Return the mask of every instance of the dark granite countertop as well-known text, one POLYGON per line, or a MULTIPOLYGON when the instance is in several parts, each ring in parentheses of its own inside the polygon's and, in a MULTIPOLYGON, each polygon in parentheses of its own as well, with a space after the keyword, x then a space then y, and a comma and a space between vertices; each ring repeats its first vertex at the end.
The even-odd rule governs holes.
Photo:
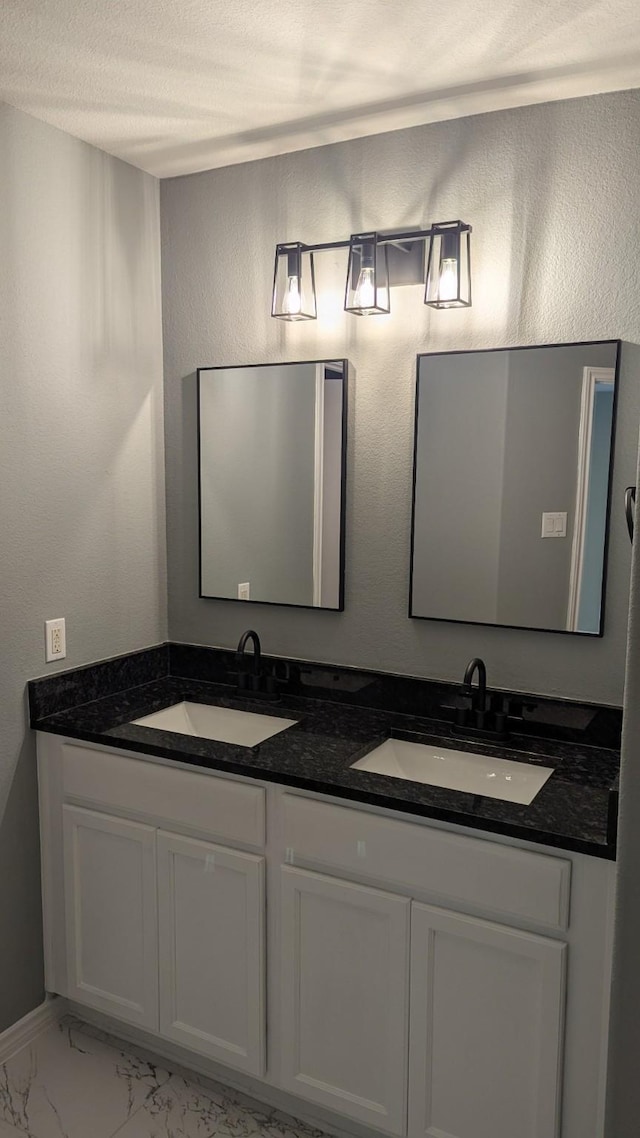
MULTIPOLYGON (((115 693, 92 699, 96 687, 86 689, 90 701, 59 709, 42 694, 52 679, 30 682, 31 724, 36 729, 98 744, 140 752, 203 768, 265 780, 424 817, 614 860, 617 796, 614 788, 619 766, 619 749, 588 742, 512 733, 508 743, 480 742, 452 735, 448 722, 392 710, 365 707, 343 702, 288 693, 274 703, 237 696, 232 685, 162 674, 115 693), (393 732, 416 734, 420 741, 553 767, 555 772, 528 806, 351 769, 351 764, 393 732), (253 748, 249 748, 136 725, 129 721, 183 700, 239 708, 295 719, 297 723, 253 748)), ((57 683, 66 685, 69 700, 77 673, 65 673, 57 683)))

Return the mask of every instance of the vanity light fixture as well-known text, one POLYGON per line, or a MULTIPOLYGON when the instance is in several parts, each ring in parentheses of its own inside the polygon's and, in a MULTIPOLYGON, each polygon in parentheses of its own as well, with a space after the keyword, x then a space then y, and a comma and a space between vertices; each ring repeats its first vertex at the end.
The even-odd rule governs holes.
POLYGON ((388 249, 385 244, 380 244, 376 232, 352 235, 350 240, 347 276, 344 307, 345 311, 360 315, 388 314, 390 310, 388 249))
POLYGON ((428 257, 424 303, 433 308, 471 307, 470 244, 471 227, 459 221, 434 224, 431 228, 428 257))
POLYGON ((389 314, 391 288, 398 283, 417 283, 421 279, 420 272, 413 278, 404 274, 394 282, 393 264, 390 271, 389 245, 397 259, 420 242, 420 260, 423 264, 424 244, 429 240, 424 304, 437 308, 467 307, 471 305, 470 248, 471 226, 461 220, 434 224, 426 229, 361 233, 352 235, 349 239, 308 245, 300 242, 277 244, 276 249, 271 316, 290 321, 317 319, 314 262, 314 252, 344 248, 349 250, 344 309, 358 315, 389 314))
POLYGON ((313 252, 299 242, 277 245, 274 273, 272 307, 271 315, 284 320, 295 321, 313 319, 317 317, 313 252))

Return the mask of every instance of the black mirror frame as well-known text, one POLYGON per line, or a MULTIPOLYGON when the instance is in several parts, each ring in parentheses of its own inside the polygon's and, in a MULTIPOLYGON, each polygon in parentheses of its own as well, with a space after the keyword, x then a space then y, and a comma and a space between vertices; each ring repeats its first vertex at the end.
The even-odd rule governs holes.
POLYGON ((609 544, 610 536, 613 477, 622 343, 621 339, 606 339, 569 342, 515 345, 496 348, 467 349, 417 354, 416 359, 412 477, 412 491, 408 609, 408 617, 412 619, 446 623, 561 635, 585 637, 591 639, 604 637, 604 627, 609 544), (615 360, 614 393, 609 464, 605 532, 599 629, 595 632, 533 626, 503 624, 494 622, 463 620, 454 618, 427 616, 413 612, 413 580, 414 574, 417 456, 419 417, 420 360, 429 358, 456 355, 471 355, 502 351, 523 351, 541 348, 582 347, 608 344, 615 347, 615 360))

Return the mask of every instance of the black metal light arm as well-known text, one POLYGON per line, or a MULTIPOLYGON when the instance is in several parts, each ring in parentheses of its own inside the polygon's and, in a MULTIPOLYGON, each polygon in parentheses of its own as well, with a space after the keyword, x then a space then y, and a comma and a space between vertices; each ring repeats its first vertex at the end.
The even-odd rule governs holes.
POLYGON ((316 252, 347 248, 349 252, 344 308, 348 313, 367 316, 390 313, 390 285, 388 246, 395 246, 409 255, 406 247, 418 242, 428 243, 428 249, 424 303, 433 308, 469 307, 471 303, 470 236, 473 227, 459 220, 433 224, 428 227, 382 232, 373 231, 351 235, 348 239, 308 244, 300 242, 279 243, 276 247, 271 313, 276 318, 291 321, 317 319, 314 258, 316 252))
MULTIPOLYGON (((407 244, 416 241, 431 238, 437 230, 437 225, 426 229, 417 229, 395 232, 382 235, 378 234, 377 244, 384 245, 407 244)), ((302 250, 309 252, 323 251, 332 249, 349 248, 351 242, 351 238, 343 240, 330 242, 322 242, 310 244, 301 243, 302 250)), ((465 223, 460 223, 460 232, 472 232, 472 226, 465 223)))

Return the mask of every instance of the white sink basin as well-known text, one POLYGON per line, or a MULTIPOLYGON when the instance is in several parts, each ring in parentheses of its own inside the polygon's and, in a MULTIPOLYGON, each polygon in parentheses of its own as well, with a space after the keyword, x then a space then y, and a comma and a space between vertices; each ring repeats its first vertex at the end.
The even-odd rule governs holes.
POLYGON ((296 720, 229 708, 184 701, 130 722, 137 725, 251 747, 258 744, 293 725, 296 720))
POLYGON ((352 768, 378 773, 397 778, 529 805, 553 772, 553 768, 532 765, 522 762, 492 757, 393 738, 389 739, 353 764, 352 768))

